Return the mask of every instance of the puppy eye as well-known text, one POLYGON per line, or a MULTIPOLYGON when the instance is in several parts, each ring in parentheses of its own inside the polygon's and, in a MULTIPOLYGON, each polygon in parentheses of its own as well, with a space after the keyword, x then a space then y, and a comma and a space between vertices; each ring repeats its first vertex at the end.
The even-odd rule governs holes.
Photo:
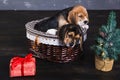
POLYGON ((82 18, 84 16, 80 15, 78 17, 82 18))
POLYGON ((68 35, 70 38, 74 36, 72 35, 68 35))
POLYGON ((72 37, 76 34, 74 32, 70 32, 69 31, 68 36, 72 37))

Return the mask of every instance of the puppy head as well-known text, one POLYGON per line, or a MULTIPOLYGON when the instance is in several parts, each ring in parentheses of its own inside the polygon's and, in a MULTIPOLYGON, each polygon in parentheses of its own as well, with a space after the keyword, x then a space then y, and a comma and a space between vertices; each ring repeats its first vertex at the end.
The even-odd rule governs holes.
MULTIPOLYGON (((82 33, 82 31, 78 25, 68 24, 63 26, 62 26, 60 30, 59 31, 59 37, 65 45, 69 47, 73 47, 77 44, 82 44, 83 39, 81 38, 83 38, 82 33)), ((81 48, 82 50, 82 46, 80 46, 81 48)))
POLYGON ((68 21, 71 23, 76 24, 80 26, 82 26, 88 23, 89 22, 88 15, 86 8, 82 6, 78 5, 77 5, 75 6, 74 6, 72 10, 68 13, 68 21))

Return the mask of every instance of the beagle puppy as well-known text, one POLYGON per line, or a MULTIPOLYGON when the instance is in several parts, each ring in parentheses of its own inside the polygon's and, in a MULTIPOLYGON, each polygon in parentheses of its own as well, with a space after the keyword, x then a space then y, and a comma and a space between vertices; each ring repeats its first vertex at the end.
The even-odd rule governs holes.
POLYGON ((45 32, 49 29, 56 29, 57 30, 64 25, 68 24, 72 24, 79 25, 81 28, 84 24, 85 25, 89 22, 88 15, 86 8, 80 5, 78 5, 68 8, 62 10, 53 16, 48 18, 48 19, 42 21, 37 23, 34 28, 35 29, 39 31, 41 31, 45 32))
POLYGON ((80 25, 70 24, 66 24, 68 25, 63 25, 58 31, 58 35, 60 40, 68 47, 72 47, 72 49, 75 45, 79 44, 82 51, 83 37, 83 33, 80 27, 78 26, 80 25))

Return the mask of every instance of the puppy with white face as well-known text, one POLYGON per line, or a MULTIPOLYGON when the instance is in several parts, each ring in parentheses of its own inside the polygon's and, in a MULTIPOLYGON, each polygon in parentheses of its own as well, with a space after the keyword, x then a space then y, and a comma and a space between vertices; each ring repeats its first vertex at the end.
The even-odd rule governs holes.
POLYGON ((72 23, 73 25, 73 23, 78 25, 81 26, 88 24, 89 20, 88 17, 88 13, 85 7, 78 5, 76 7, 75 5, 71 11, 70 11, 68 15, 68 19, 69 23, 72 23))
POLYGON ((72 48, 77 45, 79 44, 82 51, 83 37, 83 36, 81 28, 80 29, 79 25, 69 24, 65 25, 64 25, 59 29, 58 34, 60 40, 68 47, 72 47, 72 48))
POLYGON ((73 6, 75 7, 70 11, 68 15, 68 19, 69 23, 73 23, 79 25, 81 28, 84 34, 85 32, 86 34, 87 29, 88 31, 89 26, 87 25, 89 21, 88 14, 88 13, 85 7, 78 5, 77 6, 73 6))

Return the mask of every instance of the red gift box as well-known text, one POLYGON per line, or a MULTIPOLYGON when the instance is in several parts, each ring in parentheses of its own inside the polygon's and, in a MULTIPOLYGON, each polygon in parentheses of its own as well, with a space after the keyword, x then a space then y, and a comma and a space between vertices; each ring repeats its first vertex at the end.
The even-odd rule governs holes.
POLYGON ((35 58, 32 57, 32 54, 28 54, 25 58, 17 57, 12 58, 10 62, 10 77, 14 77, 23 76, 34 76, 36 72, 36 62, 35 58))

